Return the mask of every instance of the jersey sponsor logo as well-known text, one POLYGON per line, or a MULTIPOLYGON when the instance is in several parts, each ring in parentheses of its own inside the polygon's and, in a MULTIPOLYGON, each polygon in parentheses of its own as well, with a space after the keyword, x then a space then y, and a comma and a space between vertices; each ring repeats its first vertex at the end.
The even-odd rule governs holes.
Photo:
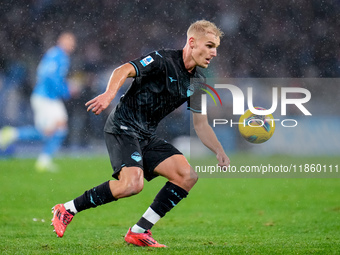
POLYGON ((121 125, 120 128, 120 129, 124 130, 128 130, 129 129, 125 126, 121 125))
POLYGON ((142 64, 143 68, 144 67, 148 65, 154 61, 154 60, 150 55, 146 57, 139 62, 142 64))
POLYGON ((137 162, 141 161, 142 158, 139 152, 135 151, 137 152, 134 152, 131 156, 131 158, 137 162))
POLYGON ((169 76, 170 82, 174 82, 177 81, 177 80, 169 76))

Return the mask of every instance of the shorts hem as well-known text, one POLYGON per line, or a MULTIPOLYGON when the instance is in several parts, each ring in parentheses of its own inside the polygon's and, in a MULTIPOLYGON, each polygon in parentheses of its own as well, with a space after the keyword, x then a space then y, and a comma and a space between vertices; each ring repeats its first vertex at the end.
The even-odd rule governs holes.
POLYGON ((175 155, 183 155, 180 151, 176 152, 171 155, 167 155, 166 157, 162 157, 162 158, 156 161, 155 162, 150 168, 151 170, 152 168, 152 174, 151 172, 148 176, 144 176, 144 178, 148 181, 150 181, 155 178, 159 176, 158 174, 154 173, 155 168, 161 163, 167 159, 175 155))
POLYGON ((142 166, 133 164, 129 164, 127 165, 121 166, 119 169, 115 170, 113 174, 112 173, 112 177, 118 180, 119 180, 118 177, 119 174, 123 167, 137 167, 141 169, 142 169, 143 173, 144 172, 144 168, 142 166))

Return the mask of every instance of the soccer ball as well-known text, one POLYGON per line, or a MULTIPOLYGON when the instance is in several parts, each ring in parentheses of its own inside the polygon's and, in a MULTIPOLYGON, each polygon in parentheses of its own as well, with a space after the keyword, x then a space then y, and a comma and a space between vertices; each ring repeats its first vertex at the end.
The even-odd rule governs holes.
MULTIPOLYGON (((273 117, 271 114, 265 115, 259 115, 253 114, 249 109, 239 118, 239 132, 248 142, 257 144, 262 143, 266 141, 271 138, 275 130, 275 122, 273 117)), ((255 109, 260 110, 267 110, 260 107, 255 107, 255 109)))

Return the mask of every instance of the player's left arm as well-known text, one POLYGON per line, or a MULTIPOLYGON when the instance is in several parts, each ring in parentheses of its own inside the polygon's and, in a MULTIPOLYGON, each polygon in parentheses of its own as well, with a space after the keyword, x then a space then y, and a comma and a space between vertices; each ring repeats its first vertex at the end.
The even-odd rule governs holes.
POLYGON ((209 149, 215 153, 218 161, 218 165, 222 167, 225 166, 229 166, 230 162, 230 160, 224 151, 223 147, 222 146, 218 140, 215 134, 215 133, 209 124, 207 119, 207 115, 203 115, 199 113, 194 113, 193 111, 193 122, 196 133, 204 145, 209 148, 209 149))

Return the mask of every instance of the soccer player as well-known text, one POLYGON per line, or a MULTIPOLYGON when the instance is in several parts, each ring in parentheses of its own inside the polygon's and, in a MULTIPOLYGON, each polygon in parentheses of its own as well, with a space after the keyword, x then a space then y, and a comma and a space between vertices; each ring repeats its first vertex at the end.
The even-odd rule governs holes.
POLYGON ((198 67, 207 68, 210 62, 216 55, 222 33, 212 22, 201 20, 192 24, 187 31, 187 41, 183 50, 159 50, 125 64, 114 70, 110 78, 105 92, 86 103, 87 109, 95 114, 99 114, 106 109, 128 77, 134 77, 132 84, 108 118, 104 128, 105 139, 113 170, 113 177, 118 180, 110 180, 98 186, 86 191, 80 196, 68 202, 54 206, 52 224, 59 238, 63 236, 66 228, 76 214, 84 210, 137 194, 143 189, 143 184, 144 177, 148 182, 157 176, 164 176, 168 181, 156 196, 153 202, 136 224, 130 228, 125 236, 125 241, 138 246, 166 247, 152 238, 150 230, 156 222, 187 196, 197 180, 197 175, 184 156, 173 146, 155 135, 155 130, 160 120, 182 104, 188 102, 188 108, 192 111, 195 130, 203 143, 215 153, 220 166, 228 166, 230 162, 213 130, 208 123, 206 115, 199 114, 201 107, 200 103, 191 104, 190 96, 195 93, 190 86, 190 79, 203 77, 198 67))
POLYGON ((49 49, 45 54, 39 64, 37 70, 37 79, 35 87, 31 96, 31 104, 34 115, 34 120, 35 126, 13 127, 5 127, 0 130, 0 149, 4 150, 11 144, 19 140, 24 141, 30 141, 39 140, 44 141, 44 145, 42 151, 38 157, 35 167, 39 171, 55 171, 56 167, 52 160, 53 156, 56 152, 61 147, 62 143, 67 135, 67 128, 68 116, 63 101, 70 98, 70 93, 66 79, 70 65, 70 54, 74 51, 76 44, 76 39, 73 33, 67 32, 63 32, 58 38, 57 45, 49 49))

